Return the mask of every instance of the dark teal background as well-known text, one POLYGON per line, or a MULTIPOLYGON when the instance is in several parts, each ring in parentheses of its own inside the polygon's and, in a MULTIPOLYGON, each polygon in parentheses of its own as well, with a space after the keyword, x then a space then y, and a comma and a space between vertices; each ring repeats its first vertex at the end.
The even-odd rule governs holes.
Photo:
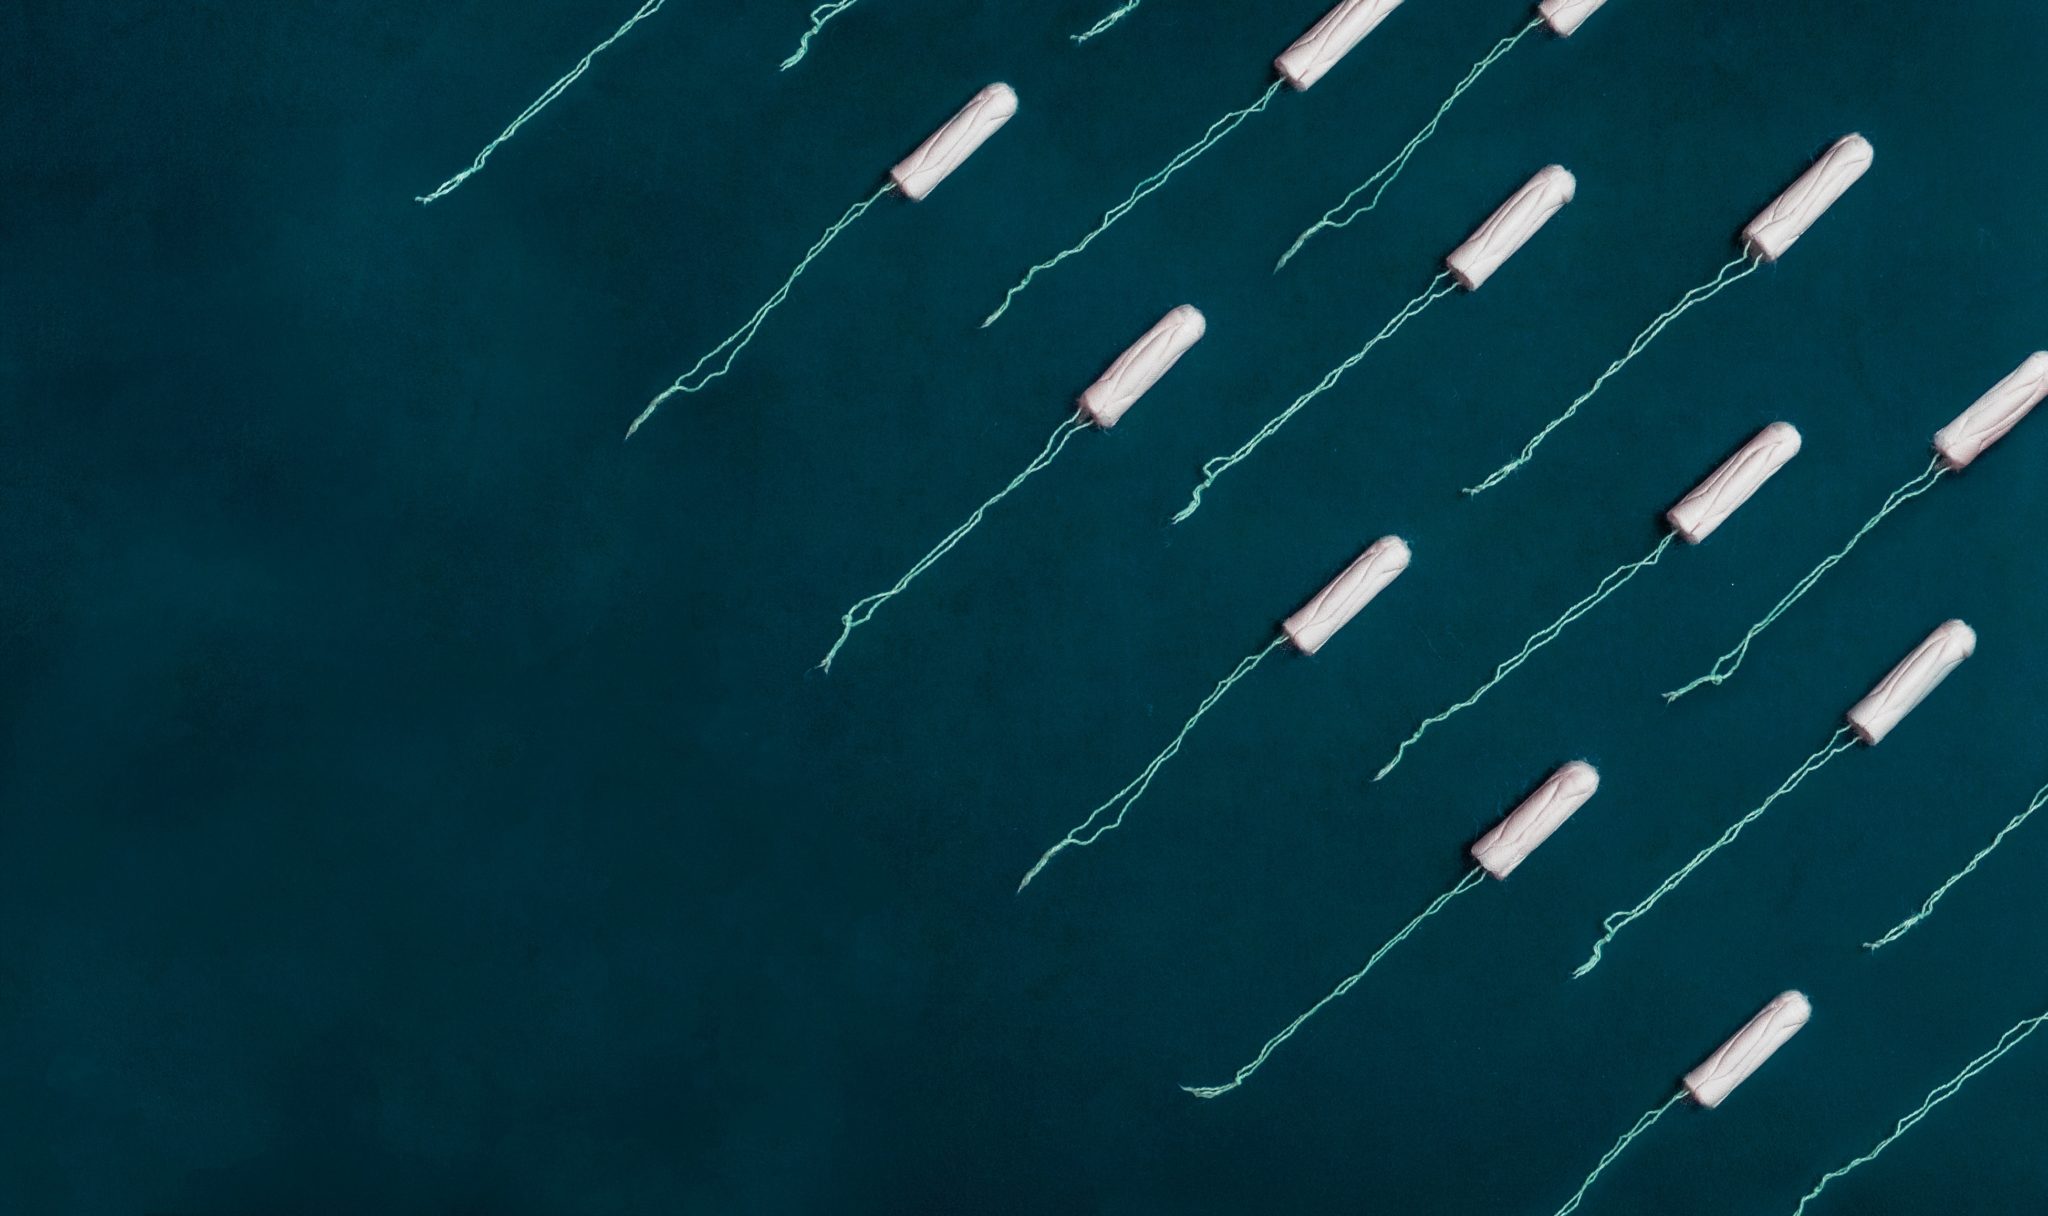
MULTIPOLYGON (((1615 0, 1568 43, 1535 34, 1474 89, 1374 215, 1268 275, 1290 237, 1390 155, 1485 48, 1528 18, 1521 0, 1415 0, 1308 94, 1287 94, 983 332, 974 326, 1023 268, 1059 249, 1217 115, 1254 99, 1322 1, 1156 0, 1085 48, 1068 43, 1110 0, 863 0, 782 75, 807 4, 669 2, 450 199, 415 206, 634 3, 18 2, 0 45, 0 1167, 0 1206, 23 1213, 1552 1212, 1619 1133, 1774 992, 1803 987, 1815 1021, 1718 1112, 1674 1111, 1588 1197, 1590 1213, 1778 1213, 2019 1019, 2048 1008, 2047 825, 2030 826, 1909 938, 1872 958, 1857 947, 1907 913, 2048 780, 2041 705, 2048 423, 2037 419, 1894 518, 1762 642, 1737 680, 1666 710, 1654 694, 1696 674, 1926 459, 1926 437, 2048 338, 2040 5, 1615 0), (1805 452, 1704 546, 1678 549, 1374 787, 1366 779, 1416 720, 1468 691, 1528 634, 1658 537, 1658 514, 1758 426, 1783 417, 1805 432, 1805 452), (1170 305, 1202 306, 1211 334, 1111 435, 1087 435, 851 643, 830 678, 808 673, 852 599, 882 587, 1026 461, 1103 365, 1170 305), (1736 230, 1847 130, 1875 143, 1876 167, 1787 257, 1684 318, 1503 488, 1469 503, 1454 493, 1502 461, 1683 291, 1733 255, 1736 230), (1152 756, 1211 685, 1374 536, 1409 539, 1414 568, 1314 660, 1279 653, 1214 712, 1120 831, 1011 894, 1030 860, 1152 756), (1438 303, 1220 485, 1188 526, 1165 528, 1197 473, 1366 339, 1510 189, 1551 160, 1578 174, 1579 197, 1481 291, 1438 303), (1981 650, 1882 746, 1845 754, 1620 940, 1589 980, 1566 981, 1599 929, 1827 740, 1848 704, 1949 615, 1977 626, 1981 650), (619 442, 640 404, 746 316, 826 224, 991 79, 1019 90, 1021 114, 925 203, 884 200, 820 260, 727 379, 619 442), (1602 793, 1514 878, 1462 897, 1225 1100, 1194 1102, 1176 1084, 1219 1081, 1467 868, 1461 850, 1551 767, 1580 755, 1601 767, 1602 793)), ((1822 1213, 2041 1211, 2048 1042, 2031 1042, 1818 1205, 1822 1213)))

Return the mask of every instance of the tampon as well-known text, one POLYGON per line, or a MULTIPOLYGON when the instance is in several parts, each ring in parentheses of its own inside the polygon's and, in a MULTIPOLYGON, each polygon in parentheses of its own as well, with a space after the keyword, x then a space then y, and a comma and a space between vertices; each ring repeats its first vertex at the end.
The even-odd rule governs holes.
POLYGON ((1847 713, 1847 720, 1857 735, 1867 745, 1876 745, 1975 651, 1977 639, 1973 629, 1961 620, 1952 619, 1938 627, 1847 713))
POLYGON ((1797 451, 1797 432, 1780 422, 1764 429, 1666 514, 1673 531, 1665 533, 1645 557, 1621 566, 1605 576, 1590 594, 1573 604, 1556 620, 1530 636, 1518 653, 1498 665, 1490 678, 1462 700, 1422 721, 1375 776, 1375 781, 1385 778, 1429 730, 1474 705, 1539 651, 1557 639, 1566 628, 1595 609, 1645 569, 1658 563, 1678 536, 1697 544, 1716 528, 1797 451))
POLYGON ((1668 704, 1704 686, 1722 684, 1740 668, 1753 642, 1817 585, 1818 581, 1850 554, 1860 541, 1898 508, 1932 489, 1943 477, 1961 471, 2008 432, 2048 394, 2048 352, 2036 352, 1933 437, 1934 454, 1922 472, 1895 489, 1841 547, 1814 566, 1703 675, 1663 695, 1668 704))
POLYGON ((1559 37, 1569 37, 1596 11, 1603 6, 1606 0, 1543 0, 1538 6, 1539 15, 1559 37))
POLYGON ((1599 1161, 1575 1193, 1554 1216, 1573 1216, 1598 1178, 1636 1140, 1689 1095, 1702 1108, 1713 1109, 1808 1021, 1811 1010, 1806 998, 1798 991, 1788 991, 1771 1000, 1745 1027, 1723 1045, 1705 1062, 1684 1077, 1682 1087, 1660 1106, 1644 1114, 1599 1161))
POLYGON ((1586 976, 1601 963, 1605 949, 1623 929, 1645 915, 1717 853, 1733 844, 1745 828, 1766 814, 1775 803, 1837 757, 1854 748, 1858 741, 1873 747, 1975 650, 1976 634, 1959 619, 1942 624, 1845 715, 1845 723, 1762 802, 1731 824, 1718 839, 1697 853, 1634 907, 1603 918, 1603 933, 1585 962, 1573 972, 1574 978, 1586 976))
POLYGON ((1690 544, 1700 544, 1801 449, 1801 435, 1792 425, 1781 421, 1768 425, 1667 512, 1666 519, 1674 531, 1690 544))
POLYGON ((891 170, 889 175, 900 193, 910 200, 922 200, 1018 111, 1018 98, 1008 84, 997 83, 984 87, 957 114, 891 170))
POLYGON ((2048 395, 2048 352, 2036 352, 1935 435, 1932 443, 1948 469, 1959 472, 2000 439, 2048 395))
POLYGON ((922 200, 1016 112, 1018 98, 1008 85, 997 82, 982 89, 956 115, 889 171, 889 180, 868 197, 852 206, 813 244, 783 282, 740 328, 714 347, 646 405, 627 430, 629 440, 673 395, 699 392, 730 371, 736 358, 754 339, 764 322, 787 298, 797 281, 839 235, 893 190, 912 200, 922 200))
POLYGON ((1186 304, 1171 311, 1138 341, 1123 352, 1111 366, 1078 400, 1078 410, 1055 427, 1038 456, 920 559, 890 588, 859 600, 841 616, 841 633, 817 667, 828 672, 853 630, 869 622, 881 606, 904 591, 979 526, 986 514, 1057 458, 1074 435, 1092 425, 1107 430, 1169 371, 1175 363, 1202 335, 1206 326, 1201 312, 1186 304))
POLYGON ((1875 154, 1870 144, 1858 133, 1841 137, 1826 153, 1756 217, 1741 233, 1744 244, 1760 261, 1775 262, 1869 169, 1875 154))
POLYGON ((1470 849, 1472 857, 1497 880, 1504 880, 1569 817, 1595 794, 1599 783, 1597 769, 1582 761, 1572 761, 1558 768, 1543 784, 1470 849))
POLYGON ((1374 542, 1340 575, 1282 624, 1283 632, 1301 654, 1312 655, 1409 566, 1411 553, 1404 541, 1396 536, 1385 536, 1374 542))
POLYGON ((1394 181, 1400 177, 1420 148, 1434 136, 1446 115, 1489 69, 1537 29, 1548 23, 1552 29, 1566 36, 1605 0, 1544 0, 1539 15, 1526 21, 1518 30, 1496 42, 1452 89, 1429 119, 1386 163, 1353 189, 1297 237, 1280 258, 1274 270, 1282 269, 1319 233, 1346 227, 1376 209, 1394 181))
MULTIPOLYGON (((1307 90, 1393 11, 1402 0, 1342 0, 1274 61, 1277 76, 1251 105, 1227 112, 1209 126, 1202 136, 1132 188, 1124 199, 1104 212, 1099 222, 1075 243, 1027 270, 1006 292, 1002 302, 981 322, 984 328, 1000 319, 1019 295, 1043 273, 1080 254, 1145 199, 1227 137, 1250 116, 1263 112, 1283 87, 1291 84, 1296 91, 1307 90)), ((1109 21, 1135 8, 1135 1, 1118 10, 1109 21)), ((1099 25, 1088 36, 1104 28, 1099 25)))
POLYGON ((1204 1099, 1216 1098, 1240 1088, 1299 1029, 1326 1006, 1352 991, 1389 952, 1413 935, 1424 922, 1440 913, 1452 900, 1484 883, 1487 874, 1503 880, 1597 790, 1598 776, 1592 766, 1576 760, 1561 767, 1470 850, 1478 864, 1370 956, 1362 968, 1337 984, 1327 995, 1266 1042, 1252 1061, 1240 1068, 1228 1083, 1210 1086, 1183 1086, 1185 1091, 1204 1099))
POLYGON ((1717 1108, 1726 1097, 1808 1022, 1812 1012, 1807 998, 1799 991, 1788 991, 1778 995, 1709 1058, 1683 1078, 1683 1087, 1698 1105, 1707 1109, 1717 1108))
POLYGON ((1171 310, 1142 337, 1122 353, 1102 375, 1079 397, 1079 407, 1102 429, 1110 429, 1132 405, 1151 389, 1206 332, 1205 316, 1192 305, 1182 305, 1171 310))
POLYGON ((1060 853, 1070 847, 1087 847, 1121 826, 1131 807, 1141 798, 1161 769, 1177 755, 1186 739, 1213 706, 1278 648, 1291 642, 1302 654, 1312 655, 1408 566, 1410 555, 1407 545, 1397 536, 1386 536, 1373 543, 1341 574, 1292 616, 1263 648, 1245 657, 1205 698, 1172 741, 1138 775, 1041 856, 1018 884, 1020 893, 1060 853))
POLYGON ((1274 61, 1280 76, 1297 91, 1307 91, 1401 4, 1401 0, 1342 0, 1274 61))
POLYGON ((1560 165, 1550 165, 1540 170, 1492 214, 1486 222, 1445 259, 1448 270, 1467 291, 1477 289, 1575 195, 1575 177, 1560 165))

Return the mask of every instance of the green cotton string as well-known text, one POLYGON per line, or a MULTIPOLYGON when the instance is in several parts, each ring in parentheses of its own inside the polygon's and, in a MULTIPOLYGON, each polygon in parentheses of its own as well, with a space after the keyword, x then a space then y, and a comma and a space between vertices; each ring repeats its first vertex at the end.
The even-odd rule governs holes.
POLYGON ((1203 479, 1193 491, 1189 503, 1171 519, 1172 524, 1182 523, 1200 509, 1203 496, 1223 473, 1245 459, 1262 443, 1276 433, 1297 413, 1312 401, 1335 386, 1346 372, 1357 365, 1381 342, 1391 336, 1435 301, 1455 290, 1457 284, 1448 282, 1450 275, 1446 272, 1438 275, 1422 293, 1410 301, 1363 347, 1333 369, 1314 387, 1265 424, 1253 437, 1230 455, 1211 459, 1203 465, 1203 479))
POLYGON ((1001 305, 980 324, 985 329, 1002 317, 1016 297, 1029 287, 1040 273, 1054 268, 1069 258, 1083 252, 1092 242, 1132 210, 1140 201, 1165 185, 1172 176, 1221 141, 1249 116, 1264 111, 1282 85, 1277 79, 1252 105, 1226 114, 1210 126, 1202 138, 1176 155, 1165 167, 1140 182, 1125 200, 1106 212, 1097 226, 1077 243, 1048 260, 1033 267, 1007 291, 1001 305))
POLYGON ((1516 33, 1499 41, 1488 54, 1472 66, 1465 77, 1442 103, 1428 123, 1412 137, 1396 156, 1348 194, 1309 228, 1300 234, 1275 266, 1275 273, 1286 266, 1308 241, 1323 231, 1343 228, 1376 208, 1385 192, 1404 170, 1415 152, 1435 134, 1442 119, 1483 73, 1544 21, 1539 15, 1516 33), (1352 208, 1356 198, 1369 189, 1374 192, 1365 204, 1352 208))
POLYGON ((1687 292, 1676 305, 1656 319, 1637 336, 1623 356, 1608 366, 1586 391, 1573 401, 1562 414, 1550 421, 1527 442, 1516 459, 1498 469, 1481 482, 1462 491, 1466 496, 1475 496, 1500 483, 1529 462, 1542 442, 1555 430, 1573 417, 1580 408, 1600 391, 1605 382, 1625 367, 1677 318, 1696 305, 1710 299, 1728 286, 1752 273, 1763 264, 1746 252, 1724 265, 1713 279, 1687 292))
POLYGON ((1899 506, 1932 488, 1946 471, 1941 457, 1937 454, 1923 473, 1893 491, 1876 514, 1864 523, 1843 547, 1822 561, 1793 587, 1764 618, 1751 627, 1735 647, 1717 659, 1710 672, 1675 690, 1663 694, 1667 705, 1703 686, 1721 684, 1739 669, 1753 641, 1815 586, 1824 575, 1847 556, 1862 539, 1899 506))
POLYGON ((432 203, 456 190, 472 175, 482 170, 491 154, 501 145, 513 138, 522 126, 555 100, 588 70, 596 56, 624 37, 638 24, 661 8, 666 0, 646 0, 642 7, 609 37, 592 49, 565 75, 550 86, 497 136, 478 153, 470 166, 446 181, 425 196, 416 196, 414 201, 423 205, 432 203))
POLYGON ((874 194, 853 206, 821 236, 774 294, 769 297, 742 327, 706 354, 670 386, 651 400, 630 426, 626 436, 629 440, 671 396, 681 393, 697 393, 729 371, 738 354, 751 342, 768 315, 786 299, 792 287, 810 265, 841 232, 893 189, 893 184, 885 184, 874 194), (716 359, 718 364, 706 371, 716 359))
POLYGON ((1421 723, 1410 737, 1401 744, 1394 755, 1374 776, 1375 781, 1381 780, 1396 768, 1409 748, 1418 742, 1429 729, 1475 704, 1538 651, 1558 637, 1565 628, 1588 613, 1630 581, 1640 571, 1656 564, 1672 543, 1675 534, 1667 533, 1646 557, 1620 567, 1606 576, 1593 592, 1573 605, 1559 618, 1529 638, 1518 653, 1498 666, 1490 679, 1463 700, 1421 723))
POLYGON ((1555 1216, 1569 1216, 1578 1209, 1586 1193, 1597 1179, 1621 1154, 1633 1141, 1645 1132, 1686 1095, 1681 1089, 1661 1106, 1645 1114, 1602 1158, 1568 1202, 1559 1209, 1555 1216))
POLYGON ((1480 884, 1486 873, 1483 868, 1475 867, 1449 891, 1440 896, 1374 953, 1360 970, 1343 981, 1325 997, 1295 1019, 1284 1029, 1266 1042, 1256 1057, 1238 1070, 1233 1080, 1223 1085, 1199 1087, 1183 1086, 1184 1091, 1200 1098, 1211 1099, 1236 1089, 1261 1067, 1275 1050, 1293 1036, 1300 1027, 1324 1007, 1347 994, 1387 953, 1410 936, 1423 922, 1437 914, 1453 899, 1480 884))
POLYGON ((2007 836, 2024 824, 2026 820, 2048 803, 2048 787, 2043 787, 2024 811, 2014 817, 1998 832, 1987 846, 1972 857, 1965 867, 1942 883, 1925 901, 1918 912, 1895 926, 1876 941, 1865 943, 1864 948, 1872 952, 1898 940, 1932 914, 1936 905, 1955 885, 1974 872, 1983 861, 2002 844, 2007 836))
POLYGON ((1140 0, 1127 0, 1122 5, 1106 15, 1087 30, 1080 34, 1070 36, 1071 41, 1077 44, 1082 44, 1112 28, 1133 11, 1139 7, 1140 0))
POLYGON ((1263 649, 1245 658, 1203 701, 1168 747, 1152 760, 1140 774, 1103 804, 1092 810, 1084 821, 1043 854, 1018 884, 1017 891, 1023 891, 1057 855, 1069 847, 1085 847, 1092 844, 1104 834, 1121 826, 1128 811, 1142 796, 1157 773, 1177 754, 1186 738, 1200 720, 1232 687, 1286 640, 1284 633, 1277 636, 1263 649), (1114 807, 1114 816, 1104 818, 1114 807))
POLYGON ((780 64, 780 70, 786 71, 792 68, 806 56, 813 40, 833 18, 853 6, 859 0, 832 0, 813 9, 809 16, 810 26, 801 37, 796 50, 780 64))
POLYGON ((1958 1074, 1931 1092, 1917 1109, 1897 1122, 1893 1131, 1866 1153, 1822 1177, 1810 1192, 1800 1200, 1792 1216, 1804 1216, 1809 1203, 1819 1196, 1829 1184, 1877 1158, 1882 1152, 1930 1113, 1932 1109, 1956 1094, 1970 1080, 2017 1046, 2048 1020, 2048 1013, 2021 1022, 2008 1030, 1994 1048, 1973 1060, 1958 1074))
POLYGON ((854 630, 871 619, 880 606, 904 591, 913 581, 939 561, 981 522, 987 511, 1052 462, 1072 437, 1090 425, 1087 415, 1077 414, 1056 428, 1039 454, 1000 491, 987 500, 922 558, 889 589, 858 601, 841 618, 842 632, 817 667, 826 673, 854 630))
POLYGON ((1640 903, 1628 911, 1611 915, 1603 921, 1604 934, 1595 945, 1588 960, 1573 972, 1573 978, 1581 978, 1599 966, 1605 948, 1622 929, 1651 910, 1663 897, 1673 891, 1712 855, 1735 841, 1743 829, 1766 813, 1776 800, 1788 793, 1834 758, 1855 745, 1856 740, 1851 727, 1845 725, 1839 729, 1827 745, 1812 755, 1760 805, 1730 826, 1713 844, 1702 850, 1640 903))

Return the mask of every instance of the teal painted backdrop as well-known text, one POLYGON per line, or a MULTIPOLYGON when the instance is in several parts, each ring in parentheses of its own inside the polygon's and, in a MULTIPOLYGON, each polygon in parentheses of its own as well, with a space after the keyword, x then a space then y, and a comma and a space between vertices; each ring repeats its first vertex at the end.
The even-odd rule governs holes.
MULTIPOLYGON (((2041 708, 2048 424, 2038 419, 1894 518, 1761 643, 1739 678, 1667 711, 1654 694, 1698 672, 1926 459, 1926 437, 2048 337, 2039 5, 1615 0, 1569 42, 1532 36, 1474 89, 1374 215, 1269 274, 1290 237, 1390 154, 1484 50, 1528 18, 1520 0, 1416 0, 1308 94, 1288 94, 984 331, 974 325, 1024 267, 1057 250, 1218 114, 1252 101, 1321 1, 1150 0, 1111 35, 1071 46, 1108 0, 863 0, 784 75, 806 4, 669 2, 452 198, 413 206, 633 5, 29 1, 0 45, 0 707, 0 1196, 13 1212, 1552 1212, 1617 1135, 1773 992, 1805 988, 1815 1022, 1720 1110, 1669 1116, 1592 1192, 1584 1212, 1781 1212, 2014 1022, 2048 1007, 2047 825, 2017 836, 1924 927, 1874 958, 1857 946, 1898 920, 2048 780, 2041 708), (1677 550, 1375 786, 1366 778, 1400 738, 1659 533, 1658 513, 1759 425, 1797 423, 1806 451, 1704 546, 1677 550), (1734 232, 1840 133, 1874 142, 1875 168, 1786 258, 1687 316, 1507 485, 1471 503, 1456 496, 1589 382, 1645 322, 1732 255, 1734 232), (1181 301, 1207 310, 1210 337, 1110 435, 1089 434, 853 641, 829 678, 809 673, 848 602, 883 586, 1020 466, 1123 344, 1181 301), (1157 750, 1211 684, 1374 536, 1410 540, 1413 569, 1315 659, 1278 654, 1215 711, 1119 832, 1011 894, 1029 861, 1157 750), (1898 656, 1952 614, 1980 630, 1980 652, 1882 746, 1844 755, 1616 944, 1593 977, 1567 982, 1599 927, 1788 774, 1898 656), (1480 292, 1443 300, 1222 483, 1189 525, 1166 528, 1197 472, 1367 338, 1510 189, 1551 160, 1578 174, 1579 198, 1480 292), (925 203, 885 200, 821 259, 728 378, 619 442, 640 404, 751 311, 820 230, 979 86, 997 78, 1021 94, 1021 114, 925 203), (1554 765, 1576 756, 1601 767, 1603 792, 1510 881, 1462 897, 1232 1096, 1204 1104, 1176 1085, 1219 1080, 1465 869, 1462 849, 1554 765)), ((1822 1204, 1826 1212, 2040 1211, 2045 1041, 2020 1050, 1822 1204)))

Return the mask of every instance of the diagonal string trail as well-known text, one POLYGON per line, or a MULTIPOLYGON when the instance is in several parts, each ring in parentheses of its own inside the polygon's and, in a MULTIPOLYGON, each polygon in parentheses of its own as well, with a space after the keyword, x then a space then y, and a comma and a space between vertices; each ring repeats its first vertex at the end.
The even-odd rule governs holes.
POLYGON ((1126 0, 1123 4, 1106 15, 1087 30, 1080 34, 1070 36, 1072 41, 1077 44, 1083 44, 1115 26, 1126 16, 1139 7, 1140 0, 1126 0))
POLYGON ((1567 626, 1585 615, 1618 590, 1642 570, 1657 563, 1670 546, 1675 534, 1667 533, 1646 557, 1620 567, 1606 576, 1593 592, 1567 609, 1563 615, 1527 640, 1520 652, 1498 666, 1490 679, 1463 700, 1421 723, 1410 737, 1401 744, 1394 755, 1375 775, 1374 781, 1382 780, 1401 762, 1407 750, 1421 739, 1427 730, 1475 704, 1539 650, 1557 638, 1567 626))
POLYGON ((487 160, 497 148, 514 137, 521 127, 562 94, 588 70, 596 56, 621 39, 643 20, 660 9, 666 0, 647 0, 616 32, 592 49, 565 75, 550 86, 497 136, 478 153, 470 166, 444 182, 426 196, 416 196, 415 201, 423 205, 432 203, 459 188, 469 177, 483 169, 487 160))
POLYGON ((812 263, 837 236, 891 190, 894 186, 886 183, 874 194, 853 206, 821 236, 774 294, 765 301, 743 326, 706 354, 670 386, 651 400, 630 426, 626 436, 628 440, 671 397, 677 394, 698 392, 729 371, 738 354, 749 344, 768 315, 786 299, 792 287, 812 263), (719 361, 715 368, 705 369, 715 361, 719 361))
POLYGON ((1052 462, 1072 437, 1090 425, 1086 414, 1078 414, 1059 425, 1048 439, 1042 451, 1000 491, 987 500, 922 558, 889 589, 858 601, 841 617, 842 631, 817 668, 828 673, 834 660, 854 630, 871 619, 880 606, 904 591, 918 577, 929 569, 961 542, 982 520, 987 511, 1052 462))
POLYGON ((1921 1105, 1898 1122, 1893 1131, 1866 1153, 1824 1176, 1798 1204, 1792 1216, 1803 1216, 1809 1203, 1819 1196, 1829 1184, 1873 1160, 1931 1112, 1933 1108, 1952 1097, 1970 1080, 2008 1053, 2048 1021, 2048 1013, 2021 1022, 2008 1030, 1993 1048, 1970 1062, 1961 1072, 1929 1093, 1921 1105))
POLYGON ((1218 1086, 1183 1086, 1184 1091, 1200 1098, 1211 1099, 1236 1089, 1255 1073, 1278 1047, 1292 1037, 1302 1025, 1327 1005, 1347 994, 1394 947, 1404 941, 1426 920, 1437 914, 1454 898, 1472 889, 1483 881, 1485 870, 1476 866, 1452 889, 1439 897, 1373 954, 1361 969, 1341 982, 1325 997, 1296 1018, 1284 1029, 1266 1042, 1254 1059, 1237 1071, 1232 1081, 1218 1086))
POLYGON ((1029 885, 1054 857, 1069 847, 1085 847, 1092 844, 1104 834, 1121 826, 1127 812, 1144 793, 1156 774, 1177 754, 1186 738, 1200 720, 1224 694, 1286 640, 1284 633, 1277 636, 1263 649, 1245 658, 1203 701, 1168 747, 1152 760, 1140 774, 1103 804, 1091 811, 1084 821, 1043 854, 1022 879, 1016 889, 1020 892, 1029 885), (1113 807, 1114 815, 1107 819, 1103 818, 1113 807))
POLYGON ((1376 208, 1385 192, 1403 171, 1417 150, 1435 134, 1442 119, 1483 73, 1544 21, 1540 15, 1516 33, 1502 40, 1484 57, 1476 62, 1423 128, 1416 133, 1394 158, 1349 193, 1314 224, 1300 234, 1275 266, 1275 272, 1285 267, 1308 241, 1323 231, 1343 228, 1376 208), (1354 208, 1355 199, 1367 190, 1374 191, 1368 201, 1354 208))
POLYGON ((1604 933, 1595 946, 1588 960, 1573 972, 1573 978, 1581 978, 1599 966, 1605 948, 1621 930, 1653 908, 1664 896, 1672 892, 1695 870, 1714 854, 1735 841, 1743 829, 1766 813, 1776 800, 1798 786, 1805 779, 1856 743, 1851 727, 1845 725, 1837 731, 1828 744, 1811 756, 1760 805, 1730 826, 1714 843, 1703 849, 1641 902, 1627 911, 1610 915, 1603 922, 1604 933))
POLYGON ((1032 268, 1008 290, 1000 306, 980 323, 986 328, 1002 317, 1016 297, 1029 287, 1037 276, 1085 250, 1094 240, 1127 214, 1142 200, 1163 186, 1177 172, 1221 141, 1248 117, 1264 111, 1283 83, 1276 80, 1253 105, 1227 113, 1210 126, 1202 138, 1176 155, 1165 167, 1140 182, 1125 200, 1106 212, 1096 227, 1074 245, 1032 268))
POLYGON ((1670 324, 1694 306, 1711 298, 1730 285, 1757 270, 1763 264, 1745 252, 1722 267, 1714 279, 1687 292, 1676 305, 1656 319, 1639 334, 1622 357, 1609 365, 1585 392, 1573 401, 1562 414, 1550 421, 1527 442, 1518 457, 1495 471, 1480 483, 1462 491, 1468 496, 1475 496, 1498 484, 1530 461, 1541 443, 1555 430, 1566 422, 1601 389, 1605 382, 1621 370, 1638 355, 1670 324))
POLYGON ((2038 791, 2027 808, 2008 822, 1985 848, 1972 857, 1966 866, 1943 883, 1925 901, 1918 912, 1894 927, 1874 942, 1865 943, 1865 949, 1873 951, 1898 940, 1932 914, 1937 903, 1960 881, 1976 871, 1980 863, 1999 847, 2007 836, 2024 824, 2026 820, 2048 803, 2048 786, 2038 791))
POLYGON ((1578 1209, 1585 1195, 1597 1179, 1621 1154, 1634 1140, 1644 1133, 1685 1096, 1685 1090, 1680 1090, 1661 1106, 1647 1113, 1603 1156, 1575 1194, 1558 1211, 1554 1216, 1569 1216, 1578 1209))
POLYGON ((1663 694, 1667 705, 1704 686, 1722 684, 1740 668, 1752 643, 1817 584, 1823 576, 1846 557, 1866 535, 1899 506, 1932 488, 1945 472, 1941 458, 1937 455, 1922 473, 1893 492, 1875 515, 1865 522, 1843 547, 1822 561, 1796 584, 1767 615, 1749 629, 1735 647, 1718 658, 1709 672, 1679 688, 1663 694))
POLYGON ((1447 272, 1438 275, 1424 292, 1410 301, 1363 347, 1333 369, 1313 388, 1299 397, 1277 416, 1270 420, 1249 440, 1230 455, 1211 459, 1203 465, 1203 479, 1193 491, 1189 503, 1171 519, 1174 524, 1184 522, 1199 509, 1204 494, 1222 474, 1246 458, 1262 443, 1276 433, 1297 413, 1312 401, 1335 386, 1346 372, 1354 367, 1381 342, 1396 332, 1435 301, 1456 289, 1447 272))

